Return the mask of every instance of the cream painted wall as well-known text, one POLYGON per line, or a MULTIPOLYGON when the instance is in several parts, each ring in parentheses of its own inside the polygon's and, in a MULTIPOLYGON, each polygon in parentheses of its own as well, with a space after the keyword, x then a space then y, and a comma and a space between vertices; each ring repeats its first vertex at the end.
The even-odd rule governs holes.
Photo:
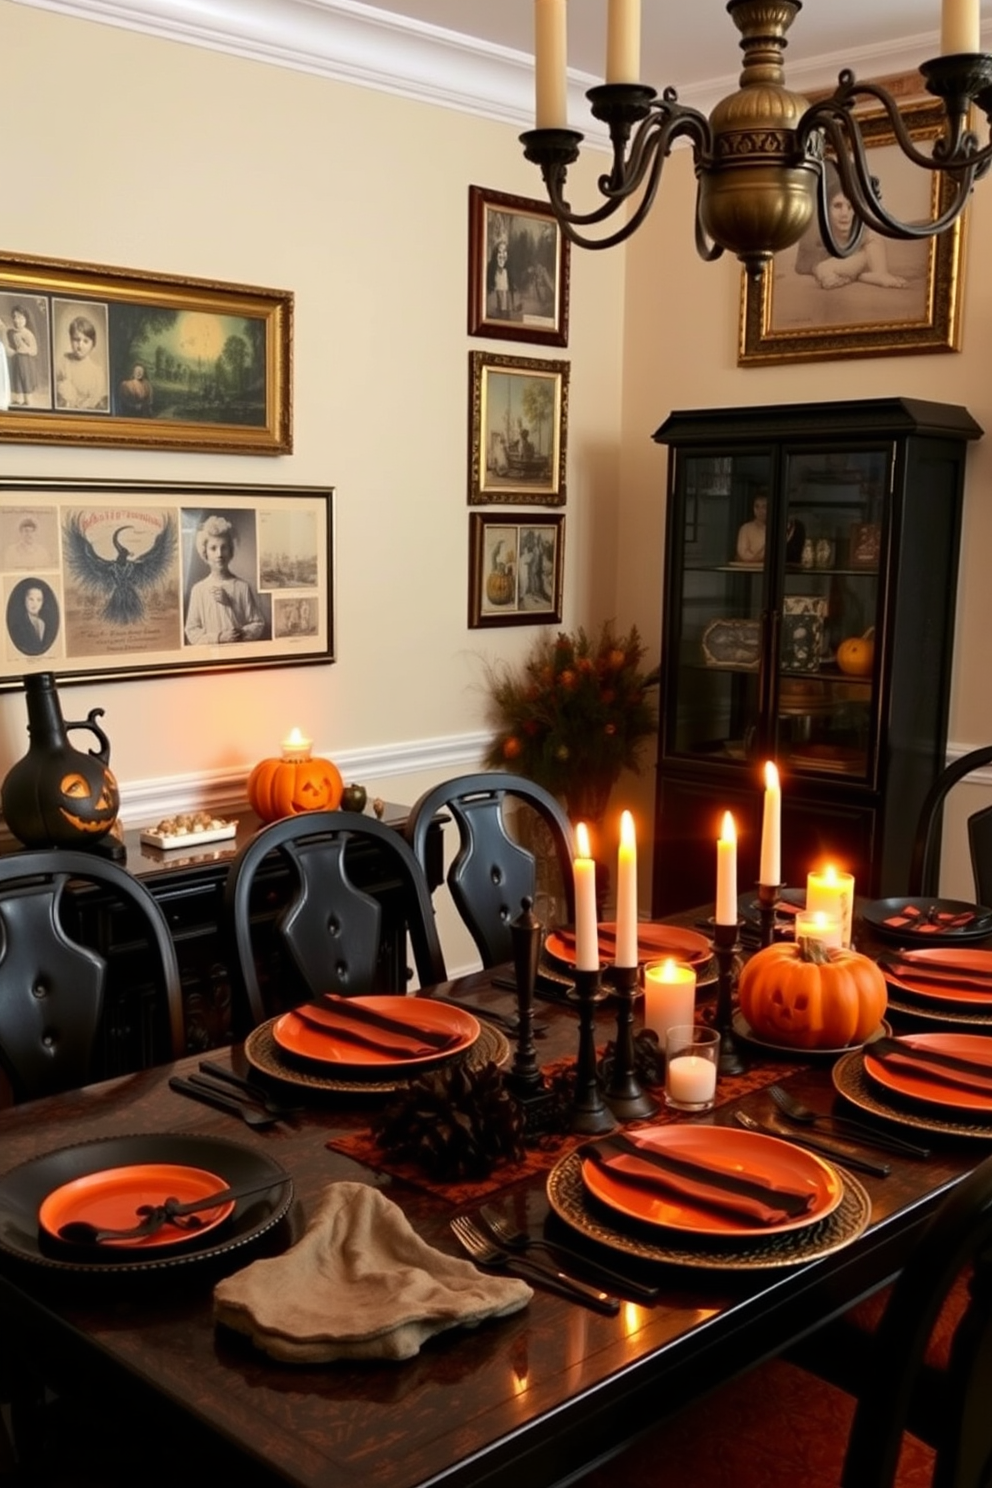
MULTIPOLYGON (((120 784, 246 767, 275 748, 286 727, 299 722, 328 754, 469 734, 484 727, 481 657, 519 656, 534 638, 532 628, 467 629, 468 524, 467 469, 468 352, 472 349, 567 357, 572 368, 564 623, 596 622, 612 605, 621 371, 623 255, 579 255, 573 268, 571 340, 567 352, 471 338, 466 333, 468 185, 533 196, 540 185, 509 127, 239 58, 0 2, 4 55, 22 57, 5 90, 5 117, 17 121, 4 216, 3 246, 18 252, 289 289, 295 293, 294 454, 276 459, 7 445, 5 475, 333 485, 337 490, 337 664, 329 666, 64 688, 64 711, 74 718, 102 705, 120 784)), ((26 740, 22 697, 0 697, 0 773, 23 752, 26 740)), ((411 799, 420 782, 390 781, 390 799, 411 799)), ((583 167, 589 188, 602 156, 583 167)))
MULTIPOLYGON (((948 354, 855 359, 738 369, 736 364, 741 270, 732 259, 704 265, 696 256, 691 227, 695 184, 688 152, 680 151, 668 164, 653 215, 631 241, 627 265, 619 559, 618 573, 631 615, 648 638, 659 637, 667 451, 650 437, 672 409, 897 396, 917 397, 965 405, 987 434, 969 448, 949 741, 964 749, 992 740, 992 695, 988 683, 988 638, 992 631, 992 587, 988 580, 992 548, 992 360, 992 281, 986 268, 992 248, 992 194, 980 186, 969 211, 965 258, 962 351, 948 354)), ((973 892, 967 854, 949 819, 942 888, 970 899, 973 892)), ((985 804, 977 788, 966 786, 968 810, 985 804)), ((640 778, 645 807, 651 800, 651 780, 640 778)))

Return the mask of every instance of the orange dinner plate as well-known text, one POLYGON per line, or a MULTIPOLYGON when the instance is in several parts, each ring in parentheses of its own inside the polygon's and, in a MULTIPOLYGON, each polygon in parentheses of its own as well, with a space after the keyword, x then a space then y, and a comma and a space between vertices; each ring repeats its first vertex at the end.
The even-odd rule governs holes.
POLYGON ((883 963, 882 968, 887 980, 895 986, 911 993, 913 997, 949 1005, 992 1009, 992 952, 974 949, 928 947, 921 949, 904 951, 894 958, 905 964, 906 970, 897 972, 883 963), (909 967, 918 966, 922 979, 929 968, 940 974, 942 980, 923 980, 910 974, 909 967), (955 973, 960 977, 960 985, 954 980, 955 973), (987 987, 980 985, 987 980, 987 987))
MULTIPOLYGON (((638 1142, 741 1175, 813 1194, 813 1204, 805 1214, 770 1225, 743 1225, 732 1216, 722 1215, 694 1202, 637 1189, 612 1178, 608 1172, 586 1158, 582 1164, 582 1179, 590 1195, 626 1218, 646 1224, 719 1238, 769 1236, 805 1227, 826 1217, 841 1201, 844 1186, 840 1175, 824 1160, 783 1140, 729 1127, 685 1126, 643 1128, 635 1134, 638 1142)), ((612 1162, 621 1169, 627 1160, 623 1155, 612 1162)))
POLYGON ((900 1041, 948 1054, 978 1061, 988 1066, 989 1094, 985 1095, 977 1090, 955 1087, 951 1082, 954 1076, 949 1073, 947 1084, 942 1081, 939 1070, 935 1069, 932 1078, 884 1064, 877 1056, 873 1058, 870 1044, 864 1047, 864 1067, 866 1075, 877 1086, 897 1096, 936 1105, 974 1112, 987 1119, 992 1111, 992 1038, 986 1035, 936 1032, 913 1034, 900 1041))
MULTIPOLYGON (((131 1228, 141 1222, 138 1205, 160 1205, 169 1196, 183 1203, 201 1199, 230 1186, 228 1181, 204 1169, 164 1163, 142 1163, 106 1169, 74 1179, 50 1192, 39 1207, 39 1225, 56 1240, 60 1228, 70 1222, 83 1221, 101 1228, 131 1228)), ((148 1236, 102 1242, 106 1247, 144 1250, 188 1244, 220 1225, 234 1211, 234 1200, 197 1213, 198 1226, 188 1229, 168 1224, 148 1236)))
POLYGON ((458 1040, 444 1050, 431 1049, 426 1055, 413 1053, 424 1044, 413 1028, 408 1036, 380 1030, 369 1024, 355 1023, 356 1032, 399 1046, 409 1041, 411 1055, 406 1058, 351 1042, 304 1020, 292 1011, 278 1017, 272 1025, 272 1037, 280 1048, 291 1055, 319 1063, 379 1072, 433 1064, 449 1060, 470 1048, 480 1036, 480 1024, 471 1013, 439 1004, 428 999, 389 995, 358 998, 365 1007, 393 1018, 406 1018, 433 1032, 451 1034, 458 1040))
MULTIPOLYGON (((663 923, 645 922, 638 925, 638 945, 637 954, 639 963, 670 958, 680 963, 698 967, 706 964, 712 956, 712 948, 708 939, 699 932, 663 923)), ((574 931, 569 927, 549 932, 544 946, 548 954, 569 967, 574 967, 576 956, 574 931)), ((614 964, 616 941, 616 922, 601 922, 598 927, 600 955, 602 963, 609 965, 614 964)))

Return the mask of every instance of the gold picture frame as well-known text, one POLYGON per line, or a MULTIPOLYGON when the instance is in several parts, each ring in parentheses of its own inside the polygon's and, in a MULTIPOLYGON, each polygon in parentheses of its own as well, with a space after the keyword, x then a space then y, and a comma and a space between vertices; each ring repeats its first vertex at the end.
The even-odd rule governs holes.
POLYGON ((565 515, 544 513, 515 517, 499 514, 473 512, 470 516, 470 545, 469 628, 562 623, 564 533, 565 515))
MULTIPOLYGON (((810 245, 819 243, 818 229, 812 226, 801 244, 775 255, 759 281, 742 272, 738 366, 856 357, 943 352, 959 350, 961 333, 962 219, 936 238, 907 241, 877 238, 884 247, 888 275, 902 283, 889 285, 856 281, 823 288, 812 268, 796 267, 811 260, 810 245)), ((884 115, 866 115, 859 121, 887 207, 902 220, 936 221, 945 204, 951 185, 939 172, 928 173, 908 160, 896 144, 891 125, 884 115)), ((943 105, 929 101, 906 105, 900 112, 914 142, 933 140, 943 131, 943 105)), ((830 260, 842 275, 845 260, 830 260)))
POLYGON ((491 191, 473 184, 469 189, 469 266, 468 331, 470 335, 541 343, 563 347, 568 345, 570 245, 546 202, 491 191))
POLYGON ((470 352, 469 504, 537 504, 555 507, 566 503, 566 455, 568 412, 569 362, 505 356, 484 352, 470 352))
POLYGON ((293 297, 290 292, 0 252, 0 341, 7 355, 11 404, 0 412, 0 438, 13 442, 174 449, 200 453, 281 455, 292 451, 291 380, 293 297))

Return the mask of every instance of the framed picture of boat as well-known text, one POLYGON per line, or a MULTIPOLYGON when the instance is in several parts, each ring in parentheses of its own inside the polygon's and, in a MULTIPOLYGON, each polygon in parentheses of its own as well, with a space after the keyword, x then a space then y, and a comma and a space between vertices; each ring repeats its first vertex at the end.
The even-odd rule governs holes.
POLYGON ((564 505, 566 500, 566 458, 569 363, 560 361, 502 356, 484 352, 470 352, 469 505, 514 504, 564 505))
POLYGON ((470 543, 469 628, 561 623, 564 532, 564 514, 531 514, 514 521, 501 514, 474 512, 470 514, 470 543))

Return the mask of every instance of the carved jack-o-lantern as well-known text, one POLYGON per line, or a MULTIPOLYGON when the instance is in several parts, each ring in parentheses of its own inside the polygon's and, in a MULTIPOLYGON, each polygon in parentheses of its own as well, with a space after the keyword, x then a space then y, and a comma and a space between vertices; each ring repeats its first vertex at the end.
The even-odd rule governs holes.
POLYGON ((117 818, 120 801, 116 779, 108 766, 110 742, 95 720, 104 710, 92 709, 85 721, 65 723, 63 719, 52 673, 42 673, 25 678, 30 744, 28 752, 9 772, 2 785, 2 810, 10 831, 28 847, 58 846, 76 848, 93 845, 109 833, 117 818), (100 740, 100 751, 86 752, 75 749, 68 741, 67 729, 88 728, 100 740))
POLYGON ((271 822, 286 816, 321 810, 334 810, 340 805, 344 784, 340 771, 329 759, 311 757, 308 743, 293 741, 292 737, 284 743, 282 758, 268 758, 259 762, 250 773, 247 784, 248 803, 263 822, 271 822))

